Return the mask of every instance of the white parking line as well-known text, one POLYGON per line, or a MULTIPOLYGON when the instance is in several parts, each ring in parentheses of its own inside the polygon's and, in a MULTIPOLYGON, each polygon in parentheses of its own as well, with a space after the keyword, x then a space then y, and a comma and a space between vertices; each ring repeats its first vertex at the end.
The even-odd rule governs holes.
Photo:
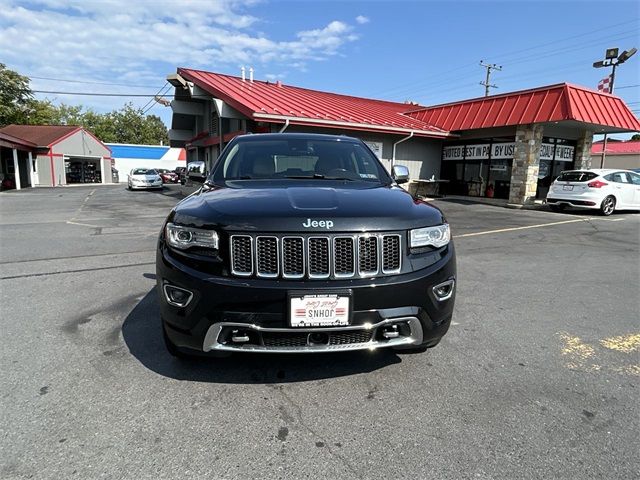
POLYGON ((584 222, 589 222, 594 220, 609 221, 621 221, 625 218, 610 219, 600 218, 580 218, 582 219, 577 219, 541 224, 507 228, 463 234, 453 236, 453 238, 457 238, 470 237, 491 234, 538 228, 546 227, 565 224, 584 222))

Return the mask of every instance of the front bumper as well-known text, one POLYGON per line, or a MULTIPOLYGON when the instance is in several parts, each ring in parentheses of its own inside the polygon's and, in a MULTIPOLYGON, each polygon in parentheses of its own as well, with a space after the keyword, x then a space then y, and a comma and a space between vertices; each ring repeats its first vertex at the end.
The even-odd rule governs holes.
POLYGON ((236 351, 294 353, 328 352, 385 348, 407 348, 435 345, 449 328, 455 299, 455 289, 448 300, 438 301, 432 287, 454 278, 456 273, 454 248, 452 242, 440 260, 425 268, 406 274, 369 279, 318 281, 294 281, 214 276, 191 268, 179 262, 160 241, 157 256, 157 278, 161 316, 167 337, 176 347, 202 352, 236 351), (329 293, 348 290, 351 295, 352 308, 351 325, 342 327, 292 328, 288 322, 288 292, 293 290, 314 293, 329 293), (193 292, 193 297, 185 308, 168 304, 163 288, 167 283, 193 292), (236 342, 233 338, 243 338, 243 342, 236 342))
POLYGON ((139 190, 148 189, 156 189, 164 187, 162 181, 154 183, 150 184, 141 184, 131 183, 131 188, 134 189, 141 189, 139 190))

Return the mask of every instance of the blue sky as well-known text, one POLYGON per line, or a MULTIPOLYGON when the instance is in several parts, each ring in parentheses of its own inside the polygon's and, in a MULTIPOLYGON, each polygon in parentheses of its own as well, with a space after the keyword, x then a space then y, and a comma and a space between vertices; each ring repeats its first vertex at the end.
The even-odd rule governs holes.
MULTIPOLYGON (((491 81, 499 86, 492 94, 565 81, 594 88, 607 71, 590 66, 610 47, 640 47, 640 2, 610 1, 465 1, 265 1, 255 0, 206 1, 44 0, 22 1, 0 0, 0 61, 32 78, 33 89, 72 92, 155 94, 166 78, 178 65, 238 75, 242 65, 254 66, 256 79, 281 79, 284 83, 347 94, 400 101, 411 100, 428 105, 483 95, 484 70, 477 64, 481 60, 502 65, 503 71, 494 73, 491 81), (86 83, 61 82, 52 78, 86 83), (100 85, 92 82, 122 85, 100 85)), ((637 115, 640 111, 640 53, 617 71, 616 93, 625 99, 637 115)), ((141 107, 149 101, 145 98, 104 98, 51 94, 38 96, 73 104, 82 104, 101 111, 117 108, 128 100, 141 107)), ((170 121, 170 109, 157 105, 148 110, 170 121)))

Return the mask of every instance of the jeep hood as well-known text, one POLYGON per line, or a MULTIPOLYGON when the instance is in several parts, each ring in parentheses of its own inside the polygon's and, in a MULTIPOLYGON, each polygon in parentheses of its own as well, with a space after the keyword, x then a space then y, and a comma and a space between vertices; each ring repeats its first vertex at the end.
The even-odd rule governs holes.
POLYGON ((294 186, 274 186, 250 188, 228 188, 202 189, 179 203, 169 219, 175 223, 197 227, 217 227, 228 231, 269 232, 328 233, 401 230, 441 224, 445 222, 442 211, 423 201, 415 199, 402 188, 394 186, 339 186, 296 185, 294 186))

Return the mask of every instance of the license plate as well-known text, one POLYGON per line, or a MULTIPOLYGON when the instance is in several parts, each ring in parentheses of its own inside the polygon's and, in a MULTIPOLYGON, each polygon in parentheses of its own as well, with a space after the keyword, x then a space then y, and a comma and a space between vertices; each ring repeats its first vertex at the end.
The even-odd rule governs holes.
POLYGON ((570 191, 572 191, 574 187, 575 186, 568 185, 564 185, 563 188, 563 190, 570 191))
POLYGON ((349 325, 350 311, 350 297, 346 295, 334 294, 306 294, 302 295, 292 294, 290 297, 290 321, 291 327, 327 327, 344 326, 349 325))

